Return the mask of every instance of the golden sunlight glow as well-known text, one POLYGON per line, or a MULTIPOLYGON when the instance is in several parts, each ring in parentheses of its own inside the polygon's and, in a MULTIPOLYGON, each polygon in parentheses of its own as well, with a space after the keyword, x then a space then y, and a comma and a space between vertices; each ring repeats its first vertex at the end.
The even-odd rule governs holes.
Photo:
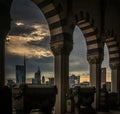
POLYGON ((25 23, 20 22, 16 22, 16 25, 19 26, 25 25, 23 24, 25 23))
POLYGON ((30 41, 36 41, 34 40, 38 41, 38 39, 34 39, 30 37, 26 37, 18 36, 20 37, 13 36, 9 36, 8 39, 9 39, 8 44, 6 41, 6 51, 13 54, 17 55, 22 56, 25 54, 28 58, 35 57, 39 58, 44 57, 48 57, 53 56, 51 52, 51 51, 48 50, 44 48, 42 48, 38 46, 31 45, 27 45, 27 42, 30 41))
MULTIPOLYGON (((32 27, 36 29, 36 31, 33 31, 31 35, 37 34, 38 36, 35 37, 40 38, 44 38, 46 36, 50 36, 50 34, 48 26, 44 24, 40 25, 35 24, 30 26, 32 26, 32 27), (41 37, 38 37, 39 36, 41 37)), ((31 36, 34 37, 36 36, 31 36)))
MULTIPOLYGON (((80 82, 87 82, 85 81, 89 82, 90 80, 90 76, 80 76, 80 82)), ((111 76, 106 76, 106 82, 111 82, 111 76)))
MULTIPOLYGON (((6 40, 6 51, 9 53, 16 55, 23 56, 25 54, 28 58, 35 57, 39 58, 44 57, 48 57, 53 56, 50 50, 44 48, 46 47, 44 47, 45 43, 44 45, 45 42, 42 43, 43 47, 40 47, 37 43, 37 45, 35 44, 31 45, 30 43, 29 45, 29 42, 33 42, 37 41, 35 42, 38 43, 44 39, 45 37, 49 38, 50 34, 49 31, 48 26, 44 24, 40 25, 34 24, 35 25, 31 25, 34 29, 35 27, 35 31, 31 32, 33 33, 27 34, 24 36, 12 36, 12 35, 10 36, 9 34, 6 40)), ((25 24, 21 22, 16 22, 16 23, 18 26, 23 25, 25 24)))

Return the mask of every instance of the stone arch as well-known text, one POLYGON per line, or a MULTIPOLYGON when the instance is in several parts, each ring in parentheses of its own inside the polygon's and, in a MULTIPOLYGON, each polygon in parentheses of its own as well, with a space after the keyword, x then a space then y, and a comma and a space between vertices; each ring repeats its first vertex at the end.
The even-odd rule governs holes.
POLYGON ((54 65, 55 71, 54 69, 55 79, 55 84, 57 87, 58 93, 56 97, 56 99, 55 110, 56 114, 64 114, 65 112, 66 96, 67 91, 68 93, 68 76, 69 58, 69 54, 72 48, 72 40, 69 38, 72 38, 72 34, 71 36, 70 31, 71 29, 67 26, 67 22, 63 11, 58 8, 62 8, 63 7, 59 4, 54 4, 53 0, 32 0, 41 10, 43 13, 48 23, 48 24, 50 31, 51 39, 51 43, 50 45, 54 55, 54 65))
MULTIPOLYGON (((120 72, 120 50, 119 45, 116 38, 117 38, 113 33, 113 31, 110 32, 109 30, 106 35, 106 37, 105 41, 107 45, 109 53, 109 58, 110 62, 108 63, 110 63, 111 73, 111 91, 114 92, 118 92, 120 95, 119 90, 120 92, 120 80, 119 76, 120 72)), ((120 102, 119 98, 118 101, 119 102, 120 102)))
POLYGON ((111 67, 114 66, 116 64, 120 64, 120 50, 116 37, 112 34, 114 33, 110 34, 109 31, 105 40, 106 43, 109 51, 110 67, 111 65, 111 67))
POLYGON ((63 33, 64 35, 63 28, 64 23, 65 25, 64 18, 61 18, 59 14, 60 14, 60 13, 55 6, 52 1, 53 0, 32 0, 41 10, 43 13, 48 23, 50 31, 51 37, 51 42, 55 42, 61 40, 63 40, 63 33))
POLYGON ((74 16, 74 20, 72 24, 71 25, 73 28, 76 25, 80 28, 85 38, 87 46, 87 58, 90 65, 90 84, 91 86, 95 86, 96 88, 96 101, 95 99, 96 103, 96 109, 100 108, 99 107, 100 96, 101 80, 101 66, 103 58, 103 44, 102 39, 100 39, 99 33, 97 32, 99 32, 96 26, 95 27, 94 19, 91 18, 89 14, 90 13, 83 13, 83 11, 81 11, 75 15, 74 16))
POLYGON ((72 29, 67 26, 67 22, 65 17, 63 13, 63 9, 58 9, 63 7, 62 6, 60 3, 56 4, 54 4, 53 0, 32 0, 41 10, 43 13, 48 23, 49 29, 50 29, 51 41, 50 43, 51 49, 52 50, 54 55, 61 53, 64 53, 69 54, 72 49, 72 39, 71 41, 72 35, 72 29), (65 50, 67 51, 62 51, 65 50))
MULTIPOLYGON (((74 15, 74 21, 75 25, 77 25, 81 30, 85 38, 87 46, 87 53, 88 59, 92 57, 92 56, 97 57, 99 56, 99 52, 102 51, 103 45, 101 45, 100 39, 97 37, 98 31, 97 27, 95 26, 94 19, 90 18, 90 17, 89 13, 83 13, 83 11, 80 11, 78 14, 74 15)), ((72 24, 71 26, 73 26, 72 24)))

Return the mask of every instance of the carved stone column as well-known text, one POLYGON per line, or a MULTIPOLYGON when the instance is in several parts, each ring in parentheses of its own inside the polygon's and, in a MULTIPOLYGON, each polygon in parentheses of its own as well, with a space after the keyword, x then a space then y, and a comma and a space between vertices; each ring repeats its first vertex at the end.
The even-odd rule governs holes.
POLYGON ((120 81, 119 83, 120 79, 119 80, 120 71, 120 64, 110 64, 111 72, 111 91, 114 92, 118 92, 119 88, 120 88, 119 85, 120 81))
POLYGON ((97 56, 90 56, 89 58, 88 56, 88 61, 90 64, 90 83, 92 87, 93 85, 96 89, 96 93, 95 98, 94 108, 99 109, 100 107, 100 95, 101 81, 101 67, 102 59, 97 56))
POLYGON ((3 86, 4 86, 5 80, 5 43, 4 39, 0 34, 0 87, 3 86))
POLYGON ((69 87, 69 55, 72 49, 70 45, 66 45, 64 44, 63 46, 63 41, 62 41, 51 45, 51 48, 55 57, 55 64, 54 68, 55 72, 55 84, 57 87, 58 93, 56 97, 55 112, 57 114, 65 114, 66 110, 66 97, 69 87))
POLYGON ((116 63, 118 64, 114 63, 116 64, 112 63, 114 64, 110 63, 111 71, 111 91, 113 92, 117 92, 118 94, 118 101, 120 105, 120 63, 116 63))

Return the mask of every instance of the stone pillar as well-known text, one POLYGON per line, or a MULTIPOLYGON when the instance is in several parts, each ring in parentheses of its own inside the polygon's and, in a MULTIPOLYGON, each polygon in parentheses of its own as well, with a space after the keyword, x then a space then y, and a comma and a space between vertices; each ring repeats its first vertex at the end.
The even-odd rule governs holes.
POLYGON ((118 93, 118 103, 120 106, 120 63, 116 64, 110 64, 111 70, 111 91, 114 92, 118 93))
POLYGON ((118 92, 120 89, 120 64, 110 64, 111 70, 111 91, 114 92, 118 92))
POLYGON ((5 55, 4 57, 5 51, 5 38, 10 29, 11 18, 10 15, 10 11, 12 0, 0 0, 0 86, 3 86, 5 82, 5 71, 4 73, 5 70, 4 65, 5 67, 4 62, 4 61, 5 55))
POLYGON ((62 44, 58 45, 60 44, 58 43, 57 43, 53 45, 52 43, 52 50, 54 54, 55 58, 55 69, 54 67, 55 73, 55 84, 57 87, 58 92, 56 98, 55 110, 55 114, 65 114, 66 110, 66 97, 69 87, 69 54, 71 50, 68 46, 67 48, 67 44, 66 47, 62 47, 64 46, 62 44))
POLYGON ((5 82, 5 42, 3 36, 2 38, 0 34, 0 87, 3 86, 4 86, 5 82))
POLYGON ((88 57, 88 61, 90 64, 90 85, 95 87, 96 89, 95 102, 94 106, 95 104, 94 109, 95 107, 98 111, 100 107, 100 95, 101 81, 101 66, 102 60, 100 58, 93 56, 94 57, 90 56, 92 57, 88 57))

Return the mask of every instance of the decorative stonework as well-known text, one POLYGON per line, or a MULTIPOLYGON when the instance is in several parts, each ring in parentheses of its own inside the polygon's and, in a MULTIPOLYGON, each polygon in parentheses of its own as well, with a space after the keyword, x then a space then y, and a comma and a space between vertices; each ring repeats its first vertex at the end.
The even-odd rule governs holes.
POLYGON ((118 63, 110 63, 110 67, 112 70, 116 69, 120 69, 120 62, 118 63))
POLYGON ((58 55, 63 55, 61 54, 69 55, 72 49, 72 44, 67 45, 63 42, 65 41, 58 41, 58 42, 51 44, 51 49, 53 53, 55 56, 58 55))
POLYGON ((103 60, 102 58, 97 55, 91 55, 93 56, 88 56, 87 59, 90 64, 101 64, 103 60))

